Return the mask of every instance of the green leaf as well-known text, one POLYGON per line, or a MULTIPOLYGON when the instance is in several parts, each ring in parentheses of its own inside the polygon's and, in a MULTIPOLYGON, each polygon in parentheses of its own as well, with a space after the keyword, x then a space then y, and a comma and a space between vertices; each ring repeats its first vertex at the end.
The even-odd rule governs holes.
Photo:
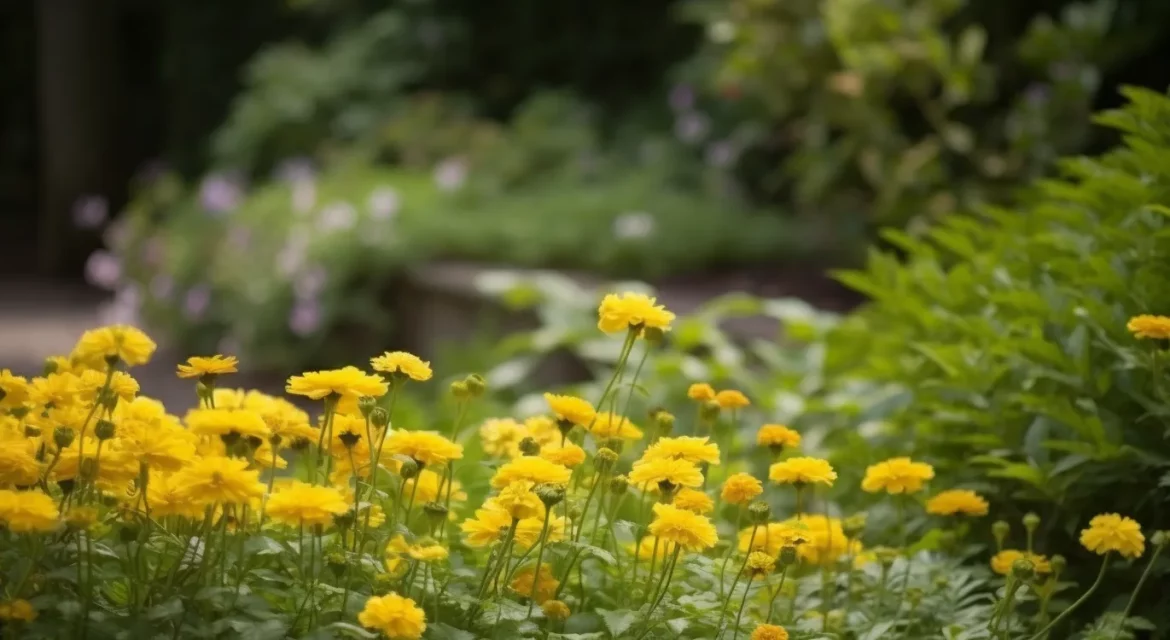
POLYGON ((638 613, 630 610, 608 610, 599 608, 595 610, 602 618, 606 627, 615 638, 620 638, 633 624, 637 618, 638 613))
POLYGON ((176 597, 154 606, 147 611, 146 616, 149 620, 161 620, 174 617, 180 615, 184 612, 184 608, 182 600, 176 597))
POLYGON ((690 622, 687 618, 677 618, 666 622, 667 626, 676 634, 681 634, 689 626, 690 622))
POLYGON ((477 640, 477 637, 473 633, 455 628, 445 623, 435 623, 427 622, 427 637, 436 640, 477 640))
MULTIPOLYGON (((367 630, 351 623, 343 622, 335 622, 330 625, 327 628, 333 631, 339 632, 342 636, 347 637, 369 639, 376 639, 378 634, 367 630)), ((429 629, 432 625, 428 624, 429 629)))

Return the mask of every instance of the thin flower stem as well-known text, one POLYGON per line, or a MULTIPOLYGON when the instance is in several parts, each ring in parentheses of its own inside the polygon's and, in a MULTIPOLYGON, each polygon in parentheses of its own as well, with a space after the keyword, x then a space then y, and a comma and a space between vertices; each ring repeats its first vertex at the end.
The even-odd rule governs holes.
POLYGON ((727 566, 736 548, 736 539, 742 526, 745 511, 742 505, 737 505, 737 515, 735 528, 733 532, 732 539, 725 554, 724 561, 721 568, 719 581, 720 589, 719 594, 721 598, 724 596, 725 574, 727 566))
POLYGON ((542 564, 549 525, 552 516, 551 511, 546 509, 545 517, 540 535, 539 548, 535 567, 532 587, 529 599, 528 608, 526 615, 526 620, 531 618, 531 616, 536 597, 540 574, 542 570, 542 564))
POLYGON ((1129 616, 1136 602, 1139 593, 1142 589, 1151 572, 1152 567, 1165 547, 1165 543, 1155 546, 1154 551, 1149 560, 1119 620, 1117 628, 1112 640, 1117 640, 1123 631, 1125 621, 1129 616))
POLYGON ((751 582, 750 577, 748 582, 745 586, 745 591, 740 604, 733 628, 733 640, 737 639, 743 612, 750 592, 751 582))
POLYGON ((1037 640, 1042 637, 1045 637, 1047 633, 1075 610, 1081 606, 1099 587, 1102 583, 1105 575, 1110 563, 1111 556, 1111 552, 1107 552, 1103 559, 1100 571, 1095 581, 1083 595, 1071 605, 1063 611, 1052 621, 1037 633, 1030 637, 1030 640, 1037 640))
POLYGON ((650 632, 654 625, 650 622, 654 612, 665 596, 669 588, 681 550, 681 545, 676 543, 674 552, 669 562, 664 564, 663 569, 664 579, 660 581, 660 587, 656 588, 658 595, 654 600, 646 615, 647 627, 635 640, 640 640, 650 632), (667 564, 669 564, 669 570, 667 570, 667 564))
MULTIPOLYGON (((758 523, 753 525, 752 533, 750 534, 749 541, 743 562, 738 570, 726 596, 728 600, 733 596, 734 591, 743 572, 746 567, 748 559, 752 552, 756 535, 760 526, 758 523)), ((727 610, 726 605, 728 604, 726 601, 721 609, 721 614, 719 622, 719 626, 721 627, 727 610)))
POLYGON ((785 580, 788 567, 787 564, 781 568, 780 579, 775 591, 772 595, 769 601, 768 610, 766 618, 766 623, 771 624, 774 605, 776 599, 782 591, 785 580))

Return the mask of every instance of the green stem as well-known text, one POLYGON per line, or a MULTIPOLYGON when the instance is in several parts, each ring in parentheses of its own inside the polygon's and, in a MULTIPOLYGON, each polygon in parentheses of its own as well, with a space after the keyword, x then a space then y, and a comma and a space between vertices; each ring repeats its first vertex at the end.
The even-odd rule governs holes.
POLYGON ((750 578, 748 582, 745 586, 745 590, 735 621, 733 629, 733 640, 737 639, 743 612, 750 592, 751 581, 750 578))
POLYGON ((1037 640, 1045 635, 1054 627, 1079 607, 1098 589, 1102 582, 1108 568, 1111 557, 1111 552, 1107 552, 1103 559, 1100 571, 1095 581, 1085 593, 1076 601, 1062 612, 1039 632, 1031 636, 1030 640, 1037 640))
MULTIPOLYGON (((753 524, 752 532, 749 538, 749 543, 745 555, 744 560, 739 569, 729 589, 727 596, 728 600, 733 596, 736 587, 746 567, 749 558, 752 552, 755 537, 760 525, 758 524, 753 524)), ((721 614, 719 622, 719 627, 721 627, 726 614, 728 601, 721 608, 721 614)))
POLYGON ((780 580, 776 588, 769 601, 766 623, 771 624, 774 605, 776 599, 782 591, 788 567, 787 564, 781 568, 780 580))
POLYGON ((530 619, 535 601, 539 581, 549 524, 552 516, 551 511, 546 509, 545 517, 540 535, 539 546, 534 574, 532 587, 526 616, 526 620, 530 619))
POLYGON ((1139 593, 1143 587, 1151 572, 1151 570, 1165 546, 1163 543, 1155 547, 1154 551, 1149 560, 1120 618, 1117 629, 1113 637, 1114 640, 1119 638, 1124 628, 1125 621, 1129 616, 1136 602, 1139 593))

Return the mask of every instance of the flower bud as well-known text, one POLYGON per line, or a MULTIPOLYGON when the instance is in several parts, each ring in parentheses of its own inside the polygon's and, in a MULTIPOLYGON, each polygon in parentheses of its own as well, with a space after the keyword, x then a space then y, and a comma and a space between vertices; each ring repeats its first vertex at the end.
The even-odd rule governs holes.
POLYGON ((432 501, 423 505, 423 510, 432 526, 436 526, 446 520, 448 516, 448 508, 440 502, 432 501))
POLYGON ((1057 576, 1061 574, 1067 566, 1067 559, 1063 556, 1058 554, 1052 556, 1049 561, 1049 564, 1052 571, 1053 575, 1057 576))
POLYGON ((613 467, 619 457, 618 453, 608 448, 602 448, 594 455, 593 465, 599 472, 603 472, 613 467))
MULTIPOLYGON (((43 365, 42 371, 42 375, 46 377, 57 372, 58 368, 58 362, 52 358, 46 358, 43 365)), ((0 390, 0 399, 2 399, 4 394, 3 390, 0 390)))
POLYGON ((717 419, 720 414, 721 408, 719 404, 713 400, 710 400, 703 403, 700 407, 700 416, 703 421, 708 422, 712 422, 717 419))
POLYGON ((547 509, 563 501, 566 495, 566 490, 563 485, 542 483, 538 485, 534 488, 534 492, 547 509))
POLYGON ((665 333, 661 328, 653 327, 648 327, 643 329, 642 336, 645 341, 651 344, 657 345, 662 343, 664 339, 665 333))
POLYGON ((544 615, 550 620, 556 622, 562 622, 570 616, 570 609, 563 601, 557 600, 547 600, 541 606, 544 615))
POLYGON ((1006 521, 1000 520, 993 523, 992 528, 993 535, 996 541, 997 548, 1002 551, 1004 542, 1010 532, 1010 526, 1006 521))
POLYGON ((487 387, 485 378, 479 374, 470 374, 464 381, 472 397, 475 398, 482 396, 485 392, 487 387))
POLYGON ((797 561, 797 550, 796 546, 791 545, 787 545, 781 548, 779 556, 779 562, 781 566, 789 566, 795 564, 797 561))
POLYGON ((749 513, 751 517, 751 521, 756 524, 766 524, 770 517, 770 505, 766 502, 757 500, 751 503, 749 507, 749 513))
POLYGON ((338 434, 338 438, 346 449, 352 449, 357 444, 360 439, 361 435, 348 431, 338 434))
POLYGON ((664 410, 660 410, 655 413, 653 418, 658 430, 659 435, 666 436, 672 432, 675 422, 675 416, 672 414, 664 410))
POLYGON ((893 565, 899 554, 898 550, 887 547, 879 547, 874 550, 875 555, 879 562, 884 568, 888 568, 893 565))
POLYGON ((454 398, 459 401, 465 401, 471 398, 472 396, 471 392, 465 380, 459 380, 451 383, 449 387, 449 391, 454 398))
POLYGON ((1156 547, 1160 547, 1170 543, 1170 531, 1162 530, 1158 530, 1153 533, 1151 537, 1151 543, 1156 547))
POLYGON ((568 503, 567 508, 567 514, 571 520, 578 520, 582 515, 582 504, 577 500, 573 500, 568 503))
POLYGON ((618 496, 622 495, 627 491, 629 482, 628 477, 623 474, 613 476, 610 481, 610 490, 613 495, 618 496))
POLYGON ((842 524, 843 530, 846 536, 850 538, 856 538, 866 529, 867 515, 864 511, 845 518, 842 524))
POLYGON ((1013 564, 1011 570, 1011 574, 1015 579, 1026 582, 1032 578, 1035 574, 1035 566, 1033 562, 1025 558, 1019 558, 1013 564))
POLYGON ((326 555, 326 565, 336 577, 340 577, 345 574, 348 567, 348 561, 345 554, 339 551, 335 551, 326 555))
POLYGON ((386 427, 390 421, 390 415, 388 411, 381 407, 376 407, 371 410, 369 417, 371 424, 375 427, 380 429, 386 427))
POLYGON ((1033 512, 1029 512, 1022 519, 1025 529, 1030 533, 1035 531, 1039 526, 1041 521, 1039 516, 1033 512))
POLYGON ((370 414, 377 406, 377 399, 370 396, 364 396, 359 398, 358 405, 359 410, 362 416, 368 418, 370 414))
POLYGON ((95 426, 94 435, 100 440, 107 440, 114 437, 116 429, 113 422, 104 419, 98 421, 95 426))
POLYGON ((912 608, 921 603, 924 593, 920 588, 912 587, 905 590, 905 595, 912 608))
POLYGON ((411 458, 401 459, 401 463, 399 471, 399 475, 404 479, 411 479, 417 476, 421 469, 421 465, 415 460, 411 458))
POLYGON ((533 438, 529 436, 524 438, 519 442, 518 447, 521 453, 526 456, 534 456, 539 455, 541 448, 538 442, 533 438))

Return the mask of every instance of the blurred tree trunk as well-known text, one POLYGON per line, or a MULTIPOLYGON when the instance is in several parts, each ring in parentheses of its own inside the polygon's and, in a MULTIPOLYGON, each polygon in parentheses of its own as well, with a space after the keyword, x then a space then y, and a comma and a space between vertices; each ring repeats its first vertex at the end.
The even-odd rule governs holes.
POLYGON ((38 0, 36 4, 41 177, 40 220, 38 232, 38 270, 44 275, 57 275, 74 269, 85 260, 79 236, 71 222, 71 210, 77 198, 86 194, 108 194, 118 174, 120 154, 115 151, 114 124, 119 84, 116 74, 116 11, 118 3, 106 0, 38 0))

